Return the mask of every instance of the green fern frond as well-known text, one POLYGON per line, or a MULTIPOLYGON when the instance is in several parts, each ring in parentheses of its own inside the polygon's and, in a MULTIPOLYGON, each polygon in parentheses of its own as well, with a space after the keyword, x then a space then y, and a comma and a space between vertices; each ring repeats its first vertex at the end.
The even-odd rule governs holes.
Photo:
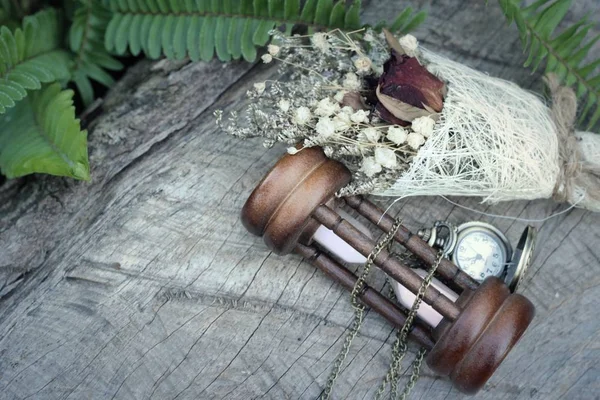
POLYGON ((34 173, 45 173, 55 175, 72 177, 78 179, 89 180, 89 166, 87 152, 87 131, 81 131, 79 120, 75 118, 75 109, 72 101, 73 91, 69 90, 62 91, 59 83, 53 83, 37 91, 33 92, 23 101, 0 117, 0 169, 7 177, 12 178, 34 173))
POLYGON ((71 62, 68 52, 61 49, 61 24, 55 10, 49 9, 24 18, 23 23, 23 28, 17 28, 14 33, 4 26, 0 30, 0 115, 27 96, 27 91, 40 89, 42 84, 59 80, 67 80, 70 75, 69 69, 71 62))
POLYGON ((596 125, 600 118, 600 76, 597 72, 600 60, 596 60, 586 64, 584 60, 592 46, 600 39, 600 35, 590 39, 587 34, 594 25, 583 19, 572 25, 560 33, 556 33, 557 26, 563 21, 571 5, 572 0, 538 0, 526 7, 521 5, 521 0, 499 0, 500 5, 509 22, 514 22, 519 30, 521 40, 528 56, 525 66, 532 67, 535 72, 545 60, 546 65, 545 72, 556 74, 565 85, 574 86, 583 107, 581 115, 581 121, 589 117, 588 129, 596 125))
POLYGON ((94 98, 93 88, 90 79, 97 81, 105 86, 110 87, 114 84, 114 78, 104 70, 121 70, 124 66, 106 51, 104 44, 105 32, 111 17, 112 13, 103 6, 102 2, 95 0, 79 0, 73 16, 73 21, 68 36, 70 49, 76 54, 72 77, 85 105, 90 105, 94 98))
POLYGON ((20 19, 18 11, 15 7, 15 3, 10 0, 0 0, 0 25, 5 26, 10 29, 15 29, 20 25, 19 22, 20 19))
MULTIPOLYGON (((216 55, 222 61, 243 58, 248 61, 255 61, 258 47, 263 46, 270 40, 269 32, 276 27, 285 26, 289 32, 294 25, 308 25, 309 31, 334 29, 353 30, 361 28, 360 18, 361 0, 355 0, 350 4, 345 0, 308 0, 303 3, 299 0, 190 0, 183 2, 179 0, 140 0, 136 1, 106 0, 113 12, 105 37, 106 49, 123 55, 128 49, 134 56, 143 52, 149 57, 155 59, 163 55, 171 59, 181 59, 187 56, 194 61, 201 60, 208 61, 216 55)), ((394 23, 398 30, 415 27, 424 19, 424 13, 413 17, 411 10, 394 23)))
POLYGON ((393 23, 389 28, 391 32, 399 34, 405 34, 410 32, 414 30, 424 22, 428 14, 425 11, 421 11, 415 14, 411 7, 407 7, 396 19, 393 23))

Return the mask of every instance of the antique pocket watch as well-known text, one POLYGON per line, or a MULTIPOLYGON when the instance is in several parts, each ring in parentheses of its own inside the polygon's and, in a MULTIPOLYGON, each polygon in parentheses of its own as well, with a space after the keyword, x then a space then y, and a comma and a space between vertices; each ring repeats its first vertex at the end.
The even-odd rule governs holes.
POLYGON ((422 229, 417 233, 430 245, 439 249, 462 270, 481 283, 487 276, 495 276, 504 280, 512 291, 516 289, 531 259, 535 237, 535 228, 528 226, 524 231, 514 252, 510 243, 504 234, 497 228, 490 224, 478 221, 467 222, 457 226, 445 221, 437 221, 432 228, 422 229))

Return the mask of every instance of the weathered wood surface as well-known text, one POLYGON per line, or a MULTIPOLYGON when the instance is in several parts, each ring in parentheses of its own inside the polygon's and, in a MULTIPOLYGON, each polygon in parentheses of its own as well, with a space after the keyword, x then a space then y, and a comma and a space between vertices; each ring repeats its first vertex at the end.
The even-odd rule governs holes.
MULTIPOLYGON (((134 68, 107 97, 106 112, 90 126, 92 182, 88 184, 47 177, 31 177, 5 183, 0 192, 0 399, 49 398, 185 399, 316 398, 321 391, 352 316, 347 294, 298 257, 278 257, 267 251, 261 241, 245 232, 238 219, 240 209, 251 189, 283 150, 265 150, 259 141, 241 142, 217 132, 211 112, 218 107, 237 107, 248 85, 273 73, 269 68, 246 65, 142 63, 134 68)), ((597 311, 600 294, 600 216, 581 210, 572 210, 551 219, 532 223, 541 229, 534 265, 523 290, 536 304, 538 313, 531 329, 478 398, 485 399, 598 399, 600 394, 600 323, 597 311)), ((430 9, 429 21, 417 34, 427 46, 475 67, 539 90, 539 80, 520 66, 523 60, 514 28, 507 28, 494 1, 487 8, 481 0, 402 1, 430 9)), ((370 312, 361 334, 356 338, 335 390, 335 398, 370 399, 388 366, 394 332, 384 320, 370 312)), ((394 205, 412 229, 445 217, 454 222, 482 217, 438 198, 418 198, 394 205)), ((459 198, 460 204, 497 214, 540 220, 565 208, 550 201, 518 202, 481 206, 476 199, 459 198)), ((463 399, 445 379, 434 377, 426 368, 412 395, 414 399, 463 399)), ((400 2, 372 0, 364 13, 371 22, 382 18, 400 2)), ((588 14, 591 20, 600 21, 597 0, 576 1, 572 18, 588 14)), ((525 222, 486 217, 516 240, 525 222)), ((373 278, 380 287, 384 279, 379 275, 373 278)))

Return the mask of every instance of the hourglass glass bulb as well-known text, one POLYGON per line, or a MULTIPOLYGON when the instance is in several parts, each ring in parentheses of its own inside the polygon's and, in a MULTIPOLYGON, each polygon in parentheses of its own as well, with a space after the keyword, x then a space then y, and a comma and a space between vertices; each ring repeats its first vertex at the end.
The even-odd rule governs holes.
MULTIPOLYGON (((422 302, 419 307, 416 315, 434 329, 439 324, 443 318, 443 316, 436 311, 429 305, 424 302, 422 302)), ((397 282, 393 280, 393 288, 398 300, 405 308, 409 309, 411 308, 416 297, 413 293, 397 282)), ((437 279, 433 278, 430 285, 434 287, 443 295, 453 302, 455 302, 458 297, 458 295, 437 279)), ((424 269, 413 269, 417 274, 423 278, 428 274, 424 269)))
MULTIPOLYGON (((366 262, 366 258, 332 231, 321 225, 317 229, 312 239, 318 243, 328 251, 344 262, 350 264, 363 264, 366 262)), ((362 224, 353 217, 340 208, 335 211, 343 218, 366 235, 373 239, 372 235, 368 228, 362 224)))

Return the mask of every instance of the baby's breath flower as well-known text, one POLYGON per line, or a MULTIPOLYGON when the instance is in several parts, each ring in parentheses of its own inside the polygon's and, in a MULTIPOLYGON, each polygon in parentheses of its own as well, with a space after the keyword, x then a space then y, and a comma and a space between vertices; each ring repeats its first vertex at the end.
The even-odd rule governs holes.
POLYGON ((369 121, 368 117, 369 113, 368 111, 363 110, 359 110, 355 112, 350 116, 351 121, 355 123, 368 123, 369 121))
POLYGON ((399 43, 409 57, 415 57, 418 53, 418 42, 416 38, 412 35, 409 34, 404 36, 399 39, 399 43))
POLYGON ((391 169, 397 167, 397 161, 395 153, 392 149, 381 147, 377 147, 374 152, 376 162, 383 166, 383 167, 391 169))
POLYGON ((372 63, 370 59, 368 57, 362 56, 355 60, 354 65, 357 70, 358 73, 364 74, 368 74, 370 71, 372 63))
POLYGON ((352 124, 352 122, 348 114, 341 112, 340 112, 333 118, 333 122, 335 127, 336 132, 344 132, 351 128, 352 124))
POLYGON ((329 43, 327 39, 327 34, 325 33, 317 32, 312 36, 311 40, 314 47, 323 53, 327 53, 328 52, 330 47, 329 43))
POLYGON ((265 91, 266 87, 266 83, 264 82, 258 82, 254 84, 254 88, 257 94, 260 95, 265 91))
POLYGON ((263 63, 267 64, 272 62, 273 61, 273 57, 269 54, 264 54, 261 58, 263 62, 263 63))
POLYGON ((291 155, 297 154, 300 151, 297 148, 293 147, 288 147, 287 149, 287 153, 291 155))
POLYGON ((341 108, 340 112, 345 114, 349 116, 351 116, 355 112, 353 108, 349 106, 345 106, 341 108))
POLYGON ((287 113, 289 110, 291 105, 289 100, 285 99, 281 99, 280 101, 279 99, 278 105, 279 109, 285 113, 287 113))
POLYGON ((318 133, 320 137, 324 139, 329 138, 335 134, 335 125, 330 117, 321 117, 315 127, 316 132, 318 133))
POLYGON ((396 145, 400 145, 405 143, 408 135, 405 129, 399 126, 393 126, 389 128, 388 127, 387 139, 396 144, 396 145))
POLYGON ((420 117, 413 120, 412 125, 412 129, 416 132, 421 134, 426 138, 430 136, 433 132, 435 124, 434 120, 428 116, 423 116, 425 117, 420 117))
POLYGON ((311 112, 309 108, 304 106, 301 106, 295 110, 294 115, 293 122, 297 125, 301 125, 299 126, 305 125, 310 121, 312 117, 311 112))
POLYGON ((340 110, 340 108, 339 104, 335 103, 334 103, 328 98, 323 98, 325 99, 320 100, 315 111, 316 114, 323 117, 328 117, 340 110))
POLYGON ((359 134, 359 139, 365 141, 375 143, 380 139, 381 135, 380 131, 373 127, 367 127, 369 128, 362 129, 359 134))
POLYGON ((425 139, 422 134, 416 132, 412 132, 408 134, 407 138, 407 142, 410 147, 415 150, 417 150, 425 143, 425 139))
POLYGON ((276 45, 272 44, 269 44, 267 48, 268 53, 272 56, 276 56, 278 55, 280 51, 280 47, 276 45))
POLYGON ((375 159, 375 157, 365 157, 363 160, 360 170, 368 177, 372 177, 378 173, 382 171, 382 167, 375 159))
POLYGON ((343 80, 342 85, 345 89, 356 90, 360 90, 361 88, 361 83, 357 75, 351 72, 346 74, 343 80))
POLYGON ((342 103, 344 98, 344 97, 348 92, 344 90, 340 90, 342 91, 339 91, 335 94, 334 99, 335 100, 339 103, 342 103))

